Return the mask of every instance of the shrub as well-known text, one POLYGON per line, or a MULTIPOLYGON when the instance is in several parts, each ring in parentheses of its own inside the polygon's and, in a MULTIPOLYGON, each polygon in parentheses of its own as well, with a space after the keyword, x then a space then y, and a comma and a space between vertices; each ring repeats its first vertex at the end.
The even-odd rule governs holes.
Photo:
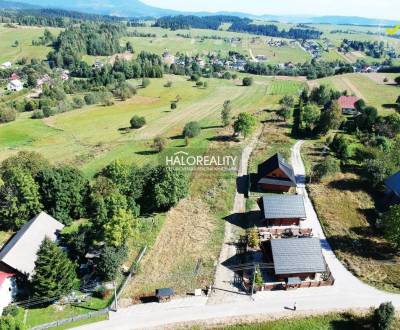
POLYGON ((252 115, 248 113, 240 113, 234 123, 233 127, 236 134, 241 134, 245 137, 247 137, 253 131, 257 124, 257 119, 252 115))
POLYGON ((97 94, 93 93, 89 93, 91 94, 88 94, 84 96, 84 100, 87 105, 91 105, 97 103, 98 101, 98 99, 97 94))
POLYGON ((197 87, 202 87, 203 86, 203 82, 201 81, 197 81, 196 84, 197 87))
POLYGON ((232 79, 232 76, 230 72, 226 71, 225 73, 224 71, 223 78, 223 79, 230 80, 232 79))
POLYGON ((167 144, 167 140, 165 138, 161 137, 157 136, 159 137, 155 137, 153 141, 153 146, 156 151, 161 152, 164 150, 167 144))
POLYGON ((32 114, 31 118, 34 119, 41 119, 45 117, 43 111, 41 110, 35 110, 32 114))
POLYGON ((55 108, 47 107, 43 107, 42 110, 44 117, 49 117, 54 115, 55 113, 56 115, 56 110, 55 108))
POLYGON ((136 129, 143 127, 146 123, 146 122, 145 118, 140 116, 135 115, 131 118, 130 122, 131 128, 136 129))
POLYGON ((13 121, 16 119, 16 111, 14 110, 15 109, 3 107, 5 108, 0 108, 0 123, 5 123, 13 121))
POLYGON ((200 80, 200 75, 198 74, 192 74, 190 78, 190 80, 196 82, 200 80))
POLYGON ((85 102, 83 98, 79 96, 77 96, 73 98, 73 103, 72 105, 74 109, 78 109, 83 107, 85 104, 85 102))
POLYGON ((242 82, 243 84, 243 86, 251 86, 253 83, 253 78, 251 77, 244 77, 242 82))
POLYGON ((246 232, 247 244, 252 248, 256 248, 258 247, 260 243, 259 232, 256 226, 253 227, 246 230, 246 232))
POLYGON ((314 177, 319 180, 320 180, 326 177, 331 176, 339 172, 340 172, 340 162, 336 159, 330 156, 327 156, 324 161, 314 166, 313 170, 314 174, 314 177))
POLYGON ((186 124, 183 131, 183 136, 188 138, 192 138, 197 136, 200 134, 201 130, 201 128, 198 122, 190 122, 186 124))
POLYGON ((177 108, 177 102, 173 101, 175 102, 171 102, 171 107, 170 105, 171 110, 173 110, 177 108))
POLYGON ((146 78, 143 78, 142 81, 142 87, 145 88, 149 86, 150 84, 150 79, 146 78))
POLYGON ((373 317, 374 328, 377 330, 389 330, 394 320, 395 315, 395 311, 394 307, 391 302, 385 302, 387 303, 383 303, 376 309, 375 309, 373 317))
POLYGON ((169 81, 163 86, 168 88, 172 87, 172 83, 173 85, 172 81, 169 81))
POLYGON ((11 315, 12 317, 16 317, 22 309, 16 305, 15 304, 11 304, 7 306, 3 309, 2 316, 4 316, 11 315))

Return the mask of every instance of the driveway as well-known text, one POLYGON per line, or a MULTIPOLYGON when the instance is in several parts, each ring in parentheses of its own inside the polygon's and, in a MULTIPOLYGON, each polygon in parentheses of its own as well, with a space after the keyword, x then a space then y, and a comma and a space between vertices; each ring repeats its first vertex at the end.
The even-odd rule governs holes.
POLYGON ((142 329, 155 328, 159 329, 179 323, 188 323, 216 321, 231 321, 237 318, 253 316, 255 320, 261 316, 283 316, 295 313, 316 313, 354 308, 367 308, 378 305, 383 302, 390 301, 400 310, 400 295, 392 294, 377 290, 363 283, 351 274, 340 262, 336 257, 325 237, 315 211, 305 188, 305 171, 300 152, 303 141, 299 141, 292 149, 292 163, 299 183, 297 192, 304 196, 306 204, 306 211, 312 225, 315 237, 319 237, 323 247, 323 253, 336 281, 334 285, 330 287, 308 288, 286 291, 261 292, 256 294, 253 301, 247 297, 233 300, 221 299, 219 303, 207 303, 207 297, 193 297, 175 300, 168 303, 160 304, 156 303, 132 306, 110 314, 110 320, 80 327, 77 329, 84 330, 107 330, 111 329, 120 330, 142 329), (286 307, 292 307, 295 301, 297 306, 297 311, 293 312, 286 307))

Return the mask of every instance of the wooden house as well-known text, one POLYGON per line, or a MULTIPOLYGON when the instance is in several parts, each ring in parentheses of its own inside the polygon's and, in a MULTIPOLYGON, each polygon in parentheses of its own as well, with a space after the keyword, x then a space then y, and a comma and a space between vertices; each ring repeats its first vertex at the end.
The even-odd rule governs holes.
POLYGON ((296 180, 293 169, 289 164, 285 162, 284 158, 280 154, 276 154, 258 166, 257 183, 258 187, 262 190, 271 191, 288 192, 292 187, 296 187, 296 180))
POLYGON ((266 222, 267 226, 299 226, 301 221, 306 219, 306 212, 305 208, 304 199, 302 195, 265 195, 257 201, 261 210, 261 214, 262 219, 266 222))

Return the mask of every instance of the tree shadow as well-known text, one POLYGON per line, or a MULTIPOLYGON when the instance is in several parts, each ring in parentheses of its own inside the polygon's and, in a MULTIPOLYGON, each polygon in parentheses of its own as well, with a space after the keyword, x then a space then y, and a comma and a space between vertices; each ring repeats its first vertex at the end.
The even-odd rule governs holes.
POLYGON ((378 242, 366 237, 359 237, 341 236, 337 235, 329 238, 329 242, 334 250, 335 250, 351 254, 352 255, 374 260, 377 261, 388 261, 393 260, 397 257, 397 252, 390 243, 385 242, 381 241, 378 242))
POLYGON ((169 139, 173 140, 177 140, 184 139, 184 138, 183 134, 178 134, 180 135, 177 135, 169 137, 169 139))
POLYGON ((365 186, 361 183, 359 179, 351 178, 347 178, 349 179, 344 179, 333 181, 328 184, 329 187, 335 189, 345 191, 357 192, 358 191, 365 191, 365 186))
POLYGON ((207 138, 208 141, 213 142, 228 142, 233 141, 233 139, 232 135, 218 135, 220 136, 216 136, 209 138, 207 138))
POLYGON ((223 128, 223 126, 221 125, 212 125, 208 126, 205 126, 201 127, 203 130, 210 129, 223 128))
POLYGON ((122 133, 120 134, 126 134, 130 133, 131 129, 130 127, 122 127, 117 129, 119 130, 118 131, 122 133))
POLYGON ((255 211, 250 211, 243 214, 244 213, 235 213, 228 216, 223 219, 235 226, 239 227, 243 229, 247 229, 251 228, 255 226, 260 227, 263 225, 263 221, 261 218, 261 211, 259 211, 253 210, 255 211))
POLYGON ((241 194, 245 195, 245 197, 248 197, 249 185, 249 177, 248 175, 244 175, 236 178, 236 185, 237 191, 240 195, 241 194))
POLYGON ((158 154, 159 152, 155 150, 148 150, 144 151, 141 151, 135 152, 135 154, 144 156, 155 155, 153 154, 158 154))
POLYGON ((398 105, 394 103, 395 104, 382 104, 382 107, 386 109, 397 109, 398 105))

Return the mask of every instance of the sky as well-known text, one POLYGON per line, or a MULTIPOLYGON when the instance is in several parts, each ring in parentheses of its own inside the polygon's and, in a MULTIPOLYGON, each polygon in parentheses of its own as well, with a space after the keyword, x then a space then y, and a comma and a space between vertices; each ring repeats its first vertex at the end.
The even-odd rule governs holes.
POLYGON ((157 7, 187 11, 207 11, 211 12, 222 11, 235 11, 256 14, 287 15, 303 15, 322 16, 326 15, 353 16, 357 16, 386 19, 400 20, 400 0, 140 0, 143 2, 157 7))

